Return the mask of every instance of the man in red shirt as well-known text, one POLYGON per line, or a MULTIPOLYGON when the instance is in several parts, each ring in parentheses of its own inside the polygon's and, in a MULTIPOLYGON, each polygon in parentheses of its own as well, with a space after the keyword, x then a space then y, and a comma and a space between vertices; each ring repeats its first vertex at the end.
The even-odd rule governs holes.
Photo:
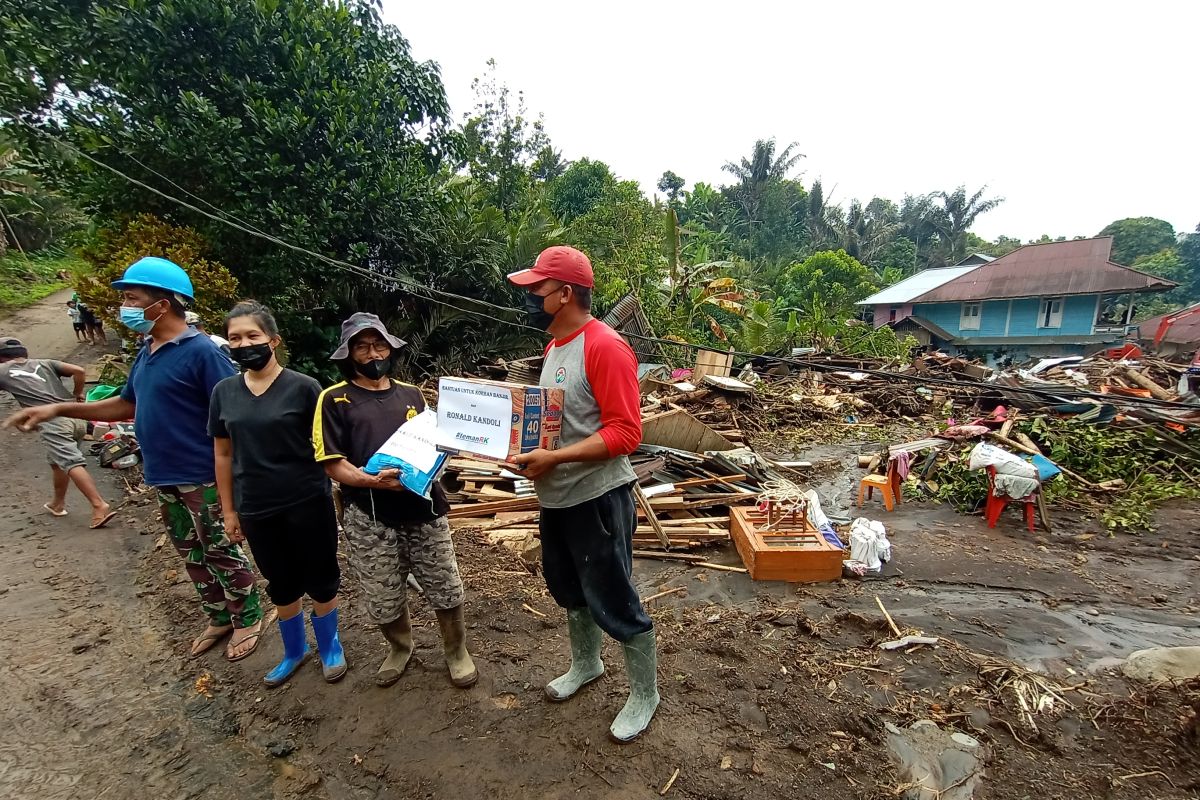
POLYGON ((600 656, 603 631, 622 643, 631 688, 629 699, 609 729, 614 739, 628 743, 647 729, 659 702, 656 675, 656 633, 632 582, 632 537, 638 522, 632 487, 636 479, 628 458, 641 441, 640 395, 636 357, 624 338, 590 314, 594 275, 588 256, 573 248, 558 245, 542 252, 532 268, 509 275, 509 281, 524 288, 530 324, 548 331, 554 338, 545 353, 540 385, 565 390, 560 450, 539 449, 512 459, 534 483, 541 507, 540 522, 544 577, 555 601, 567 610, 572 656, 571 669, 545 686, 549 699, 562 702, 605 672, 600 656))

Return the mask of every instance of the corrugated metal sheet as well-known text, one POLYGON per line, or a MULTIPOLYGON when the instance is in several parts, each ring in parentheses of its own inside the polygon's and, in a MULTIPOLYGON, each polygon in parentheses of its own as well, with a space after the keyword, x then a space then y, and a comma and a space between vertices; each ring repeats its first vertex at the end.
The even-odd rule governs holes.
POLYGON ((1175 288, 1176 283, 1110 262, 1111 236, 1091 239, 1028 245, 913 298, 914 302, 967 301, 991 299, 1107 293, 1161 291, 1175 288))
POLYGON ((904 330, 906 325, 922 328, 943 341, 948 342, 954 341, 955 337, 943 328, 930 321, 918 316, 913 315, 891 324, 892 328, 900 331, 904 330))
MULTIPOLYGON (((609 312, 602 317, 603 322, 621 333, 630 333, 645 337, 655 337, 655 334, 636 297, 631 293, 618 300, 609 312)), ((657 343, 630 336, 625 338, 641 362, 659 363, 663 361, 663 355, 657 343)))
POLYGON ((979 268, 980 264, 930 269, 924 270, 897 283, 857 303, 859 306, 882 304, 904 304, 919 296, 948 282, 979 268))

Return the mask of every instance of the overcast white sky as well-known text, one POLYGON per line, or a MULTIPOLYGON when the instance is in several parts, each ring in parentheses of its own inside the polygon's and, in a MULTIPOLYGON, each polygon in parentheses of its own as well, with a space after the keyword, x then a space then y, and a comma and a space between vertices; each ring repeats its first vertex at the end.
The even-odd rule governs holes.
POLYGON ((1200 105, 1198 101, 1200 2, 1085 2, 1054 0, 1003 2, 674 2, 407 2, 384 0, 384 16, 408 37, 417 58, 438 61, 457 120, 474 105, 470 83, 495 57, 502 81, 524 92, 531 111, 543 113, 550 138, 568 159, 596 157, 652 193, 663 170, 671 169, 689 181, 724 182, 722 163, 748 155, 756 137, 799 142, 803 182, 821 178, 836 200, 863 199, 985 185, 1007 202, 980 219, 974 230, 985 238, 1093 235, 1116 218, 1147 215, 1166 219, 1182 232, 1200 224, 1200 105))

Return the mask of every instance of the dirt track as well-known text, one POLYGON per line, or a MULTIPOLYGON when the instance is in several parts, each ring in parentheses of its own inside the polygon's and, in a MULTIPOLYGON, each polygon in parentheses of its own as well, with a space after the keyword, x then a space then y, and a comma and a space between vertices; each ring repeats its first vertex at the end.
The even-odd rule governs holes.
MULTIPOLYGON (((343 610, 344 642, 352 669, 343 683, 329 687, 311 663, 284 689, 267 692, 259 681, 281 652, 274 628, 254 656, 231 666, 215 652, 193 661, 183 656, 200 624, 193 593, 170 547, 155 548, 160 535, 150 504, 127 506, 111 529, 97 533, 81 527, 85 510, 77 495, 69 495, 70 517, 57 520, 39 512, 49 490, 49 471, 36 438, 0 431, 0 468, 8 480, 7 511, 0 523, 0 593, 9 612, 0 650, 0 675, 9 689, 0 712, 0 796, 19 798, 521 798, 652 798, 678 768, 671 798, 874 798, 899 796, 882 723, 906 724, 924 717, 980 738, 990 753, 979 798, 1195 798, 1200 779, 1200 742, 1188 728, 1186 697, 1173 691, 1135 694, 1109 675, 1095 674, 1073 710, 1047 719, 1034 736, 978 677, 980 660, 997 659, 1046 670, 1062 683, 1077 684, 1140 646, 1197 640, 1195 507, 1170 509, 1163 532, 1145 541, 1073 538, 1088 526, 1078 519, 1057 536, 1033 540, 1010 522, 995 530, 943 508, 907 504, 886 518, 897 554, 886 580, 804 587, 751 583, 742 576, 639 561, 637 579, 644 595, 681 585, 686 591, 655 602, 651 610, 660 631, 663 705, 647 737, 628 747, 615 746, 604 734, 626 691, 619 651, 607 644, 608 675, 564 706, 545 703, 541 687, 569 658, 561 614, 516 557, 486 546, 468 530, 456 535, 468 596, 470 643, 483 677, 470 691, 454 690, 446 679, 431 613, 413 594, 417 656, 399 685, 380 691, 371 679, 385 646, 365 617, 349 577, 343 610), (902 624, 944 638, 938 648, 883 654, 876 645, 891 636, 874 605, 878 593, 902 624)), ((81 358, 56 298, 12 323, 40 353, 81 358)), ((104 492, 117 498, 116 474, 102 474, 104 492)))
MULTIPOLYGON (((144 509, 128 506, 108 530, 88 531, 88 506, 73 488, 68 495, 68 518, 52 518, 40 508, 50 497, 50 470, 37 437, 0 430, 0 474, 5 475, 5 513, 0 520, 0 591, 5 607, 5 634, 0 640, 0 681, 6 689, 0 712, 0 796, 25 799, 269 797, 276 774, 262 750, 244 747, 226 701, 210 701, 194 691, 200 665, 182 661, 176 643, 163 637, 164 630, 201 624, 193 612, 170 621, 147 603, 139 570, 156 537, 140 534, 144 509)), ((0 333, 17 335, 30 347, 31 355, 55 357, 87 364, 101 349, 77 345, 62 306, 68 291, 0 322, 0 333)), ((103 493, 114 502, 123 495, 116 475, 95 469, 103 493)), ((5 396, 0 411, 5 416, 16 406, 5 396)))

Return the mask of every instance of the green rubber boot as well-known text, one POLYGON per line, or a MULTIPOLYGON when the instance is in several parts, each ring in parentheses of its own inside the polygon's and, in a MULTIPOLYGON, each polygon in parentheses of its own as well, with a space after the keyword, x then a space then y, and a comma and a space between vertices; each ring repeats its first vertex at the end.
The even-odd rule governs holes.
POLYGON ((452 609, 435 611, 440 627, 443 643, 444 652, 452 684, 459 688, 467 688, 473 686, 479 678, 479 674, 465 645, 466 629, 462 605, 452 609))
POLYGON ((414 649, 409 613, 407 605, 399 618, 380 627, 381 631, 390 645, 390 651, 376 674, 375 681, 378 686, 387 687, 396 683, 404 673, 414 649))
POLYGON ((610 727, 610 733, 613 739, 622 743, 633 741, 647 729, 661 699, 657 689, 656 631, 652 629, 636 636, 623 644, 630 687, 630 695, 625 705, 610 727))
POLYGON ((587 607, 568 610, 568 629, 570 638, 572 657, 569 671, 546 685, 545 690, 547 697, 553 702, 561 702, 570 698, 582 687, 596 680, 604 674, 604 665, 600 657, 603 638, 603 633, 596 623, 587 607))

